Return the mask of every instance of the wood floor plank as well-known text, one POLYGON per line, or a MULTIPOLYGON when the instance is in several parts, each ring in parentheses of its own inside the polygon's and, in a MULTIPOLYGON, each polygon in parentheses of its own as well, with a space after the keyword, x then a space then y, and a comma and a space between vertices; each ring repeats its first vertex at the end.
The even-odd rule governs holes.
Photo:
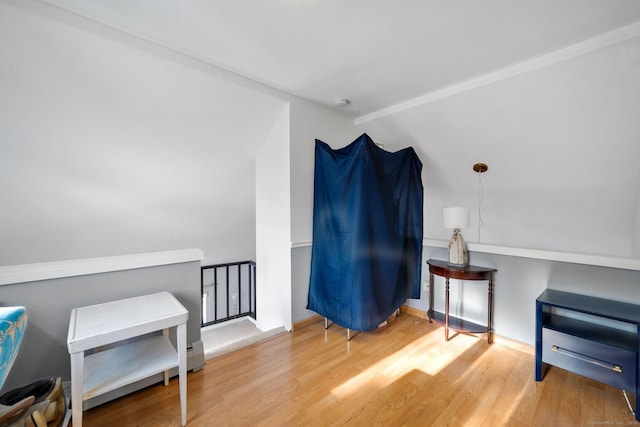
MULTIPOLYGON (((542 382, 534 382, 534 361, 532 355, 494 343, 489 345, 484 336, 457 335, 446 343, 442 329, 424 319, 405 314, 378 330, 357 335, 347 343, 345 330, 335 325, 326 330, 321 322, 208 361, 203 370, 188 375, 188 426, 340 426, 344 425, 413 426, 545 426, 636 425, 619 390, 556 368, 549 368, 542 382)), ((178 382, 174 378, 167 387, 159 384, 84 412, 84 422, 87 427, 136 426, 178 426, 180 422, 178 382)))

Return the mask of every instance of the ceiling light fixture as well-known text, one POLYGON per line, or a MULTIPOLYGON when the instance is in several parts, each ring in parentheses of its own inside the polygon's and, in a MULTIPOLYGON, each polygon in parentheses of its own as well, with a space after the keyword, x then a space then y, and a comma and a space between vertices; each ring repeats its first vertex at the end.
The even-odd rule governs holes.
POLYGON ((484 196, 484 187, 482 181, 482 174, 488 171, 488 165, 484 163, 477 163, 473 165, 473 170, 478 173, 479 187, 478 215, 478 226, 477 230, 478 238, 478 242, 479 244, 481 239, 480 235, 480 231, 484 224, 482 216, 482 204, 484 196))

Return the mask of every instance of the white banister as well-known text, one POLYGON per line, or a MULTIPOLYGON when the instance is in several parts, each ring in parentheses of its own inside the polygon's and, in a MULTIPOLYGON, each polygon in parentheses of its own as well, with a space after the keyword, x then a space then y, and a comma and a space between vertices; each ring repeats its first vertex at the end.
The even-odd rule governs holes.
POLYGON ((201 249, 185 249, 177 250, 93 258, 79 259, 28 264, 0 266, 0 285, 5 285, 53 279, 125 270, 196 261, 202 261, 204 254, 201 249))

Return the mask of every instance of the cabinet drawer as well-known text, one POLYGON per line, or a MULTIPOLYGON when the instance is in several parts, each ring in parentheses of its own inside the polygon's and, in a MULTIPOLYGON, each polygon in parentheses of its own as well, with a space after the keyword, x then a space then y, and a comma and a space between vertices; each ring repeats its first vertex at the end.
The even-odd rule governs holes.
POLYGON ((543 327, 542 334, 543 347, 542 352, 542 361, 615 387, 635 392, 636 376, 636 353, 631 351, 549 329, 543 327))

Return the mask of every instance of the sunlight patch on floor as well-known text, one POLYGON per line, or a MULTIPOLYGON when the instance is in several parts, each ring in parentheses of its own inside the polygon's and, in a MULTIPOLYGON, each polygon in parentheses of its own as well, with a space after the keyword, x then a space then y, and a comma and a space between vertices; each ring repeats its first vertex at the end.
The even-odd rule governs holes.
POLYGON ((409 344, 369 367, 362 372, 332 389, 331 393, 339 398, 344 398, 362 389, 365 385, 369 388, 380 389, 386 387, 414 370, 419 370, 429 375, 434 376, 449 365, 451 361, 477 343, 477 338, 463 335, 456 338, 456 342, 451 341, 444 345, 431 345, 433 341, 428 338, 431 333, 442 333, 440 329, 427 333, 424 337, 409 344))
MULTIPOLYGON (((499 406, 500 410, 490 412, 502 414, 500 419, 487 420, 487 423, 498 425, 506 425, 517 410, 522 410, 523 402, 527 408, 525 400, 532 399, 535 392, 535 382, 532 387, 510 387, 510 384, 516 384, 512 378, 514 374, 517 376, 533 376, 533 370, 525 372, 514 372, 510 369, 505 369, 500 376, 503 376, 502 381, 494 375, 492 379, 493 388, 484 388, 478 392, 478 396, 482 395, 483 404, 477 406, 476 410, 468 416, 472 421, 464 423, 464 426, 473 426, 477 424, 478 420, 482 418, 480 413, 485 411, 485 407, 499 406), (497 400, 499 394, 509 390, 512 388, 512 394, 510 399, 497 400), (510 377, 512 382, 509 382, 510 377)), ((484 358, 489 358, 491 349, 489 347, 488 352, 483 352, 471 365, 469 370, 457 380, 463 383, 470 380, 470 375, 484 375, 485 370, 489 368, 488 361, 484 358)), ((503 359, 498 361, 506 367, 511 366, 518 366, 516 360, 503 359)))

